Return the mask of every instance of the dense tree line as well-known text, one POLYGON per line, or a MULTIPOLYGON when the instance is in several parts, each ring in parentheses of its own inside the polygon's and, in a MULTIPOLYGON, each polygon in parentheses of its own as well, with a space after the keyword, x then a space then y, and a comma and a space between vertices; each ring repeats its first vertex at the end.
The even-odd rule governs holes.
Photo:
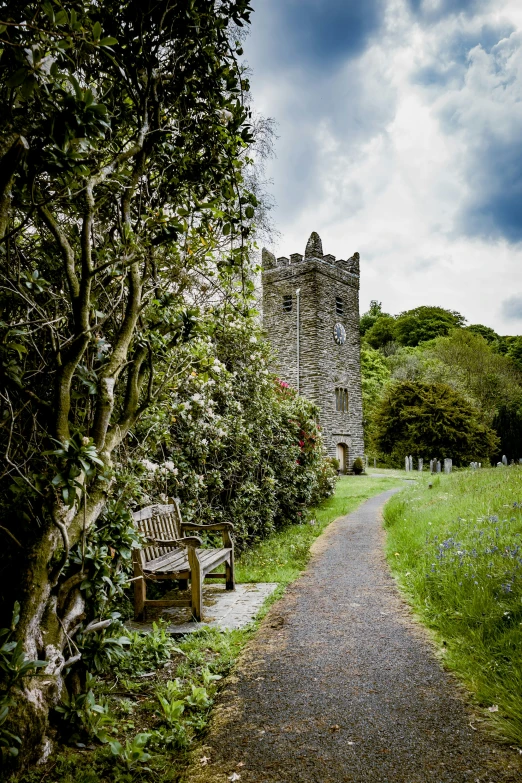
POLYGON ((472 460, 497 462, 504 453, 510 459, 518 460, 522 455, 522 366, 519 355, 522 350, 522 337, 498 335, 492 328, 478 324, 468 326, 460 313, 437 307, 422 306, 394 316, 382 311, 381 303, 372 300, 369 310, 361 316, 363 393, 368 452, 399 466, 406 452, 426 458, 450 456, 460 465, 472 460), (465 436, 464 440, 453 437, 450 419, 459 416, 460 427, 465 436), (438 421, 438 435, 433 429, 438 421))

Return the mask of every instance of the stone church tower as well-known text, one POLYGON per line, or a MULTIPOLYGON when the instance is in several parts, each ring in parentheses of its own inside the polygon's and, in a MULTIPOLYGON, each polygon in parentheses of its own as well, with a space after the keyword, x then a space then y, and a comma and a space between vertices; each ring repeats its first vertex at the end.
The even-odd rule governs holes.
POLYGON ((359 307, 359 253, 355 254, 347 261, 323 254, 321 238, 313 231, 307 244, 304 257, 297 253, 276 259, 274 255, 264 248, 262 253, 263 325, 276 355, 275 370, 281 379, 287 382, 304 396, 318 405, 325 444, 329 455, 340 460, 342 472, 351 472, 354 459, 364 454, 360 360, 359 307))

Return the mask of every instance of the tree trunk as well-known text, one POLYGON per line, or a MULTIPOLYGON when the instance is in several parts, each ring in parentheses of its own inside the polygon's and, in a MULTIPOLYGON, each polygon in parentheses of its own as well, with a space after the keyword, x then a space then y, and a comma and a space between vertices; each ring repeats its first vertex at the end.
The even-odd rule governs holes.
MULTIPOLYGON (((65 578, 62 571, 64 543, 61 531, 50 523, 34 543, 20 575, 22 595, 20 617, 16 630, 16 638, 21 641, 26 659, 47 661, 47 665, 12 691, 13 705, 9 710, 6 728, 22 740, 18 757, 13 762, 19 767, 45 760, 52 749, 52 729, 50 725, 50 714, 63 697, 66 688, 65 677, 71 673, 68 663, 78 652, 71 637, 85 617, 85 603, 79 587, 84 575, 81 570, 65 578)), ((92 497, 87 504, 85 518, 83 506, 74 511, 61 506, 55 510, 62 518, 71 538, 70 544, 74 546, 80 539, 84 523, 88 529, 97 519, 103 507, 106 490, 92 497)))

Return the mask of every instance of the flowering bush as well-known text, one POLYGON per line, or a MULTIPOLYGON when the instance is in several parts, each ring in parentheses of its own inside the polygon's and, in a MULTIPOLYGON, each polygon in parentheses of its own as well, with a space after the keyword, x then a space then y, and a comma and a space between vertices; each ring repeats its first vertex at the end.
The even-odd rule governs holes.
POLYGON ((199 335, 191 344, 193 370, 185 374, 144 417, 140 425, 141 434, 155 432, 155 448, 141 458, 140 468, 146 475, 144 500, 177 496, 181 498, 184 518, 202 523, 229 521, 235 524, 237 545, 241 548, 267 535, 282 525, 302 521, 309 505, 332 493, 335 483, 335 473, 324 453, 315 405, 297 395, 287 383, 274 378, 269 369, 269 348, 254 320, 224 310, 209 312, 198 325, 199 335))

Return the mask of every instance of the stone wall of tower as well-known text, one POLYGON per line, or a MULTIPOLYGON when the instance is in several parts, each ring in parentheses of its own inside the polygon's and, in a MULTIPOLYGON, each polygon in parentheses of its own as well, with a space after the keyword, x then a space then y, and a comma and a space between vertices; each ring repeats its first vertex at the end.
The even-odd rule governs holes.
POLYGON ((336 456, 338 443, 348 448, 348 467, 352 466, 354 459, 364 453, 360 364, 359 309, 359 258, 357 253, 346 261, 322 253, 321 240, 314 231, 307 245, 304 257, 299 254, 277 259, 267 251, 263 250, 263 325, 275 353, 275 370, 279 376, 319 406, 321 423, 327 449, 331 456, 336 456), (336 388, 348 389, 349 403, 347 412, 336 411, 336 388), (346 330, 346 340, 342 346, 334 343, 334 325, 341 323, 346 330), (298 377, 297 336, 297 293, 298 288, 300 309, 299 328, 300 341, 298 377), (286 312, 283 307, 283 297, 291 297, 292 311, 286 312), (342 298, 343 315, 336 314, 336 297, 342 298))

